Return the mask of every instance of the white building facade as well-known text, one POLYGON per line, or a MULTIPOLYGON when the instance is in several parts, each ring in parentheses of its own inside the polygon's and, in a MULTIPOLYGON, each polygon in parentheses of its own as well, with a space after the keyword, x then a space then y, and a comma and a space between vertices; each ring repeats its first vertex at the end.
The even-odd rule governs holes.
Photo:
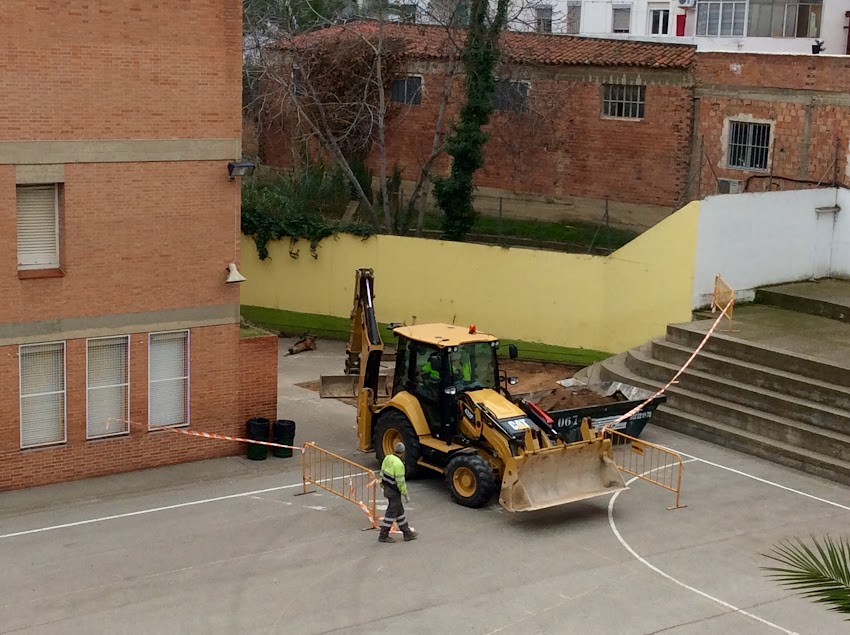
POLYGON ((812 53, 817 39, 821 53, 839 55, 848 54, 848 22, 850 18, 850 0, 671 0, 665 1, 641 0, 552 0, 551 4, 545 4, 547 0, 536 0, 525 7, 522 19, 516 21, 513 28, 589 36, 653 39, 697 45, 698 50, 789 53, 812 53))

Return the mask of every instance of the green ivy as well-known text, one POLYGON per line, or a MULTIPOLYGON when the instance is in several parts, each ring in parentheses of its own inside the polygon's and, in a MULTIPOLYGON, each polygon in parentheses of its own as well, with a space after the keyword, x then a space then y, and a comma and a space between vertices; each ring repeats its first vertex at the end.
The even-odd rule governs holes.
POLYGON ((269 258, 268 242, 290 238, 290 257, 297 258, 301 253, 295 248, 299 240, 309 241, 311 255, 316 259, 319 244, 323 240, 340 233, 366 237, 376 234, 376 229, 370 225, 357 224, 341 225, 331 222, 327 218, 341 218, 350 199, 349 186, 341 174, 320 164, 308 166, 297 174, 280 177, 277 182, 270 184, 244 182, 242 190, 242 233, 254 239, 260 260, 269 258))
POLYGON ((451 240, 463 240, 475 222, 477 215, 473 205, 473 174, 484 165, 483 147, 490 136, 481 129, 488 123, 492 111, 496 85, 494 73, 499 56, 498 39, 506 23, 508 0, 498 0, 495 15, 491 23, 489 15, 489 0, 472 0, 470 22, 461 59, 465 68, 465 100, 460 112, 459 120, 453 127, 446 141, 446 152, 452 159, 450 176, 435 179, 434 191, 437 202, 443 213, 443 233, 445 238, 451 240))

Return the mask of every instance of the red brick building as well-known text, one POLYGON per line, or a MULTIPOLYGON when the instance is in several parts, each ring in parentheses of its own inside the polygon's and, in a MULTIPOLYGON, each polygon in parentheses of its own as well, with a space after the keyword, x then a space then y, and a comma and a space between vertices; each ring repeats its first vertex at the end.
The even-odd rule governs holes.
MULTIPOLYGON (((681 140, 691 138, 694 46, 508 32, 503 35, 502 63, 498 73, 503 99, 499 99, 487 130, 492 135, 485 147, 485 167, 475 175, 479 207, 496 209, 500 198, 507 215, 534 214, 538 204, 548 206, 548 214, 599 221, 606 196, 610 197, 613 215, 626 223, 647 228, 668 214, 683 194, 688 179, 689 145, 681 140)), ((404 43, 405 71, 395 81, 409 84, 404 91, 392 90, 392 113, 388 126, 388 165, 398 163, 404 180, 414 181, 431 150, 435 125, 442 98, 449 56, 462 34, 437 26, 386 24, 383 37, 404 43)), ((269 165, 291 167, 293 141, 301 134, 292 122, 276 117, 267 121, 261 136, 260 155, 269 165)), ((378 26, 372 21, 317 31, 309 39, 373 36, 378 26)), ((459 99, 463 96, 462 76, 456 75, 448 108, 449 120, 457 115, 459 99)), ((447 174, 449 163, 445 154, 436 165, 435 174, 447 174)), ((373 151, 370 163, 377 174, 378 156, 373 151)))
MULTIPOLYGON (((847 96, 848 58, 818 55, 783 55, 697 52, 685 45, 511 32, 504 35, 500 87, 514 98, 499 98, 488 129, 492 136, 485 147, 485 167, 476 174, 478 210, 494 212, 501 202, 506 216, 598 220, 608 198, 613 223, 646 230, 688 200, 718 193, 850 183, 846 165, 850 139, 850 101, 847 96)), ((447 31, 439 26, 385 25, 385 36, 405 43, 405 71, 394 80, 404 90, 390 91, 404 103, 393 103, 388 133, 388 165, 398 161, 405 179, 414 179, 431 147, 451 45, 447 31)), ((272 118, 260 133, 260 156, 271 165, 290 167, 293 139, 299 136, 291 121, 272 118)), ((373 35, 375 23, 365 22, 318 31, 308 38, 341 38, 354 32, 373 35)), ((461 77, 456 77, 448 111, 449 119, 457 115, 457 99, 462 93, 461 77)), ((448 157, 440 156, 435 173, 448 173, 448 157)), ((371 167, 378 168, 374 151, 371 167)))
POLYGON ((239 260, 239 179, 229 181, 227 163, 240 158, 241 118, 241 0, 194 0, 190 3, 143 3, 115 0, 106 5, 78 0, 56 3, 5 1, 0 29, 0 76, 4 107, 0 119, 0 385, 0 489, 18 488, 241 452, 239 445, 163 433, 165 427, 178 426, 229 434, 243 432, 245 417, 276 415, 277 339, 239 340, 239 284, 225 284, 228 264, 239 260))
POLYGON ((822 185, 850 185, 847 159, 850 141, 850 57, 807 55, 775 55, 732 53, 698 53, 695 71, 697 82, 695 92, 696 133, 693 171, 702 173, 694 195, 715 193, 718 184, 722 192, 792 189, 822 185))

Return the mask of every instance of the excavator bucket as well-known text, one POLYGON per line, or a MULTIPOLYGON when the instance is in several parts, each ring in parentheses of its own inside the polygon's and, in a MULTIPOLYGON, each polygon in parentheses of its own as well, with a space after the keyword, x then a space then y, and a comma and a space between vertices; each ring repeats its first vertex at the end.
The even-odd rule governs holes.
MULTIPOLYGON (((342 374, 338 375, 320 375, 320 398, 356 398, 358 389, 359 378, 359 374, 342 374)), ((378 375, 378 379, 377 396, 388 396, 387 381, 387 375, 378 375)))
POLYGON ((506 469, 500 494, 500 502, 507 510, 519 512, 537 510, 613 493, 627 488, 622 476, 611 457, 611 439, 596 438, 591 440, 568 444, 561 444, 515 457, 515 469, 506 469))

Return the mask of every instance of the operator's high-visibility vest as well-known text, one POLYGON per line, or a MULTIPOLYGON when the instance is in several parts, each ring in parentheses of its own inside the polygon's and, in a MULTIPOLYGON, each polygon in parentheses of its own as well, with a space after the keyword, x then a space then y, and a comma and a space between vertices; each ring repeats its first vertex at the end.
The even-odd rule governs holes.
POLYGON ((407 489, 405 477, 405 467, 403 462, 399 457, 394 454, 389 454, 384 458, 381 468, 382 483, 385 488, 395 491, 405 496, 407 495, 407 489))
POLYGON ((431 367, 430 361, 427 361, 423 366, 421 371, 423 376, 426 375, 430 376, 431 379, 435 380, 439 380, 439 372, 431 367))

